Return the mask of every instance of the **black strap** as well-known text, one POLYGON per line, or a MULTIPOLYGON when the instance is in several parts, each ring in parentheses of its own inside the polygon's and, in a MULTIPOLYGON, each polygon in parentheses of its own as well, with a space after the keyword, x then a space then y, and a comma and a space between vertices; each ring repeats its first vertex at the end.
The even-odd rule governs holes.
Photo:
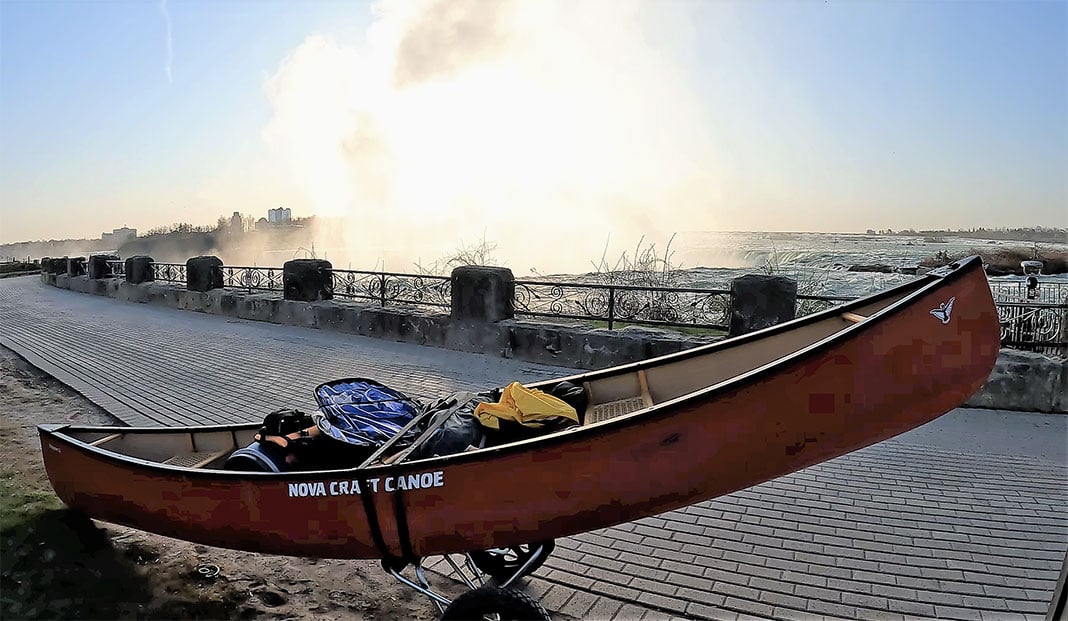
POLYGON ((404 559, 414 564, 417 559, 412 548, 411 543, 405 505, 402 496, 401 490, 398 486, 394 493, 394 505, 397 527, 398 537, 402 553, 404 559))
POLYGON ((365 512, 367 518, 373 541, 381 556, 383 561, 396 559, 391 553, 384 540, 372 494, 372 490, 370 486, 369 479, 365 474, 358 474, 357 477, 358 482, 361 487, 361 499, 365 512))

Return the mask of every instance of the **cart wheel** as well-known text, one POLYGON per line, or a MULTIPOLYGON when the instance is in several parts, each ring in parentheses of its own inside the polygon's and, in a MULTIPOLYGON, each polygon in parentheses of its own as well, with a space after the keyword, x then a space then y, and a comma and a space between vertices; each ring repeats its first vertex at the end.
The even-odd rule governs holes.
POLYGON ((470 552, 471 559, 477 568, 498 582, 504 582, 513 577, 520 568, 533 556, 538 555, 523 574, 530 574, 542 565, 556 546, 553 540, 532 544, 525 544, 508 548, 474 551, 470 552))
POLYGON ((441 621, 464 621, 494 619, 501 621, 551 621, 548 614, 538 601, 525 593, 510 589, 504 589, 494 586, 485 586, 460 594, 447 608, 441 616, 441 621))

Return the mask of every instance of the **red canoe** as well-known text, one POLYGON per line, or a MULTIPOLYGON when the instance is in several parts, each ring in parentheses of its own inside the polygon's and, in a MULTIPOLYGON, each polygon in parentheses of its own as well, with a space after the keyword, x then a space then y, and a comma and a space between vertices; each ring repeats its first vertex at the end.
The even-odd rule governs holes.
MULTIPOLYGON (((104 520, 204 544, 275 554, 343 558, 416 557, 501 547, 558 538, 664 512, 760 483, 895 436, 934 419, 965 401, 987 379, 999 351, 999 330, 995 308, 980 260, 973 257, 889 291, 748 335, 662 357, 562 379, 584 386, 591 400, 581 426, 524 441, 428 459, 379 462, 348 470, 277 473, 235 472, 220 469, 230 452, 250 443, 258 425, 175 428, 114 428, 40 425, 44 463, 55 492, 69 506, 104 520)), ((557 380, 533 385, 548 390, 557 380)))

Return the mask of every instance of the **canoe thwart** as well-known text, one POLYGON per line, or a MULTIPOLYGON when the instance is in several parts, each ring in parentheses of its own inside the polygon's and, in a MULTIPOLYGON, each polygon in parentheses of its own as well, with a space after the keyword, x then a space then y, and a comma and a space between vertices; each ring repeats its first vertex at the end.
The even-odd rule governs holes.
POLYGON ((642 398, 644 407, 649 407, 653 405, 653 401, 649 391, 648 383, 645 371, 640 369, 637 373, 640 385, 641 398, 642 398))
POLYGON ((862 315, 850 312, 845 312, 840 316, 844 319, 852 323, 857 323, 866 320, 867 316, 862 315))
POLYGON ((106 443, 119 438, 123 435, 122 434, 116 433, 114 434, 107 435, 88 443, 92 446, 99 446, 106 443))

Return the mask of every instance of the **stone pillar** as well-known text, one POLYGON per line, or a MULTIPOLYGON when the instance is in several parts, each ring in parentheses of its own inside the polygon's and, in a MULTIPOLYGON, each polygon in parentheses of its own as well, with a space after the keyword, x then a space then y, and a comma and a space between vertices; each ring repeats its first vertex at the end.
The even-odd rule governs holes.
POLYGON ((154 281, 154 272, 152 267, 153 261, 153 257, 143 256, 134 256, 125 259, 125 274, 126 282, 133 284, 139 284, 154 281))
POLYGON ((480 266, 463 266, 454 269, 451 276, 451 318, 459 320, 496 321, 514 318, 514 302, 515 284, 512 272, 507 268, 480 266))
POLYGON ((283 282, 284 300, 311 301, 328 300, 333 298, 332 264, 328 261, 317 259, 296 259, 285 262, 283 268, 283 282))
POLYGON ((88 275, 90 279, 101 279, 111 277, 111 269, 107 262, 120 259, 117 255, 111 254, 97 254, 89 256, 88 265, 88 275))
POLYGON ((67 259, 66 272, 68 276, 72 277, 86 275, 85 259, 82 257, 71 257, 67 259))
POLYGON ((797 286, 795 281, 786 277, 759 275, 746 275, 731 280, 731 304, 729 320, 729 336, 736 336, 765 328, 794 319, 797 295, 797 286))
POLYGON ((223 287, 222 261, 216 256, 200 256, 188 259, 186 263, 187 289, 191 291, 203 292, 223 287))
POLYGON ((67 263, 69 259, 67 256, 61 258, 52 260, 51 265, 49 272, 56 275, 63 274, 67 274, 67 263))

